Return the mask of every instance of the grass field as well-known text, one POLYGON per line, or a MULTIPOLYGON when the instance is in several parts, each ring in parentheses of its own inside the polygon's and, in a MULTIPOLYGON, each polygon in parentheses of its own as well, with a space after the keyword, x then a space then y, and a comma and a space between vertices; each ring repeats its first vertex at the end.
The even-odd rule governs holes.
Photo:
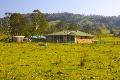
POLYGON ((59 43, 55 44, 51 43, 48 43, 48 46, 39 46, 40 43, 0 43, 0 80, 93 80, 120 80, 120 45, 106 44, 65 44, 59 43))

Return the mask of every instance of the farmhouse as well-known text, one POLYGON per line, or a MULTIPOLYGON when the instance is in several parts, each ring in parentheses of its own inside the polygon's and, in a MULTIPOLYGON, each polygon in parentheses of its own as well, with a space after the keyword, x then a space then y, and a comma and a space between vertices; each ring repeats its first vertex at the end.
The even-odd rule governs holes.
POLYGON ((80 31, 61 31, 59 32, 58 32, 46 35, 46 41, 51 42, 67 42, 80 43, 92 43, 93 39, 94 36, 90 34, 85 33, 80 31))

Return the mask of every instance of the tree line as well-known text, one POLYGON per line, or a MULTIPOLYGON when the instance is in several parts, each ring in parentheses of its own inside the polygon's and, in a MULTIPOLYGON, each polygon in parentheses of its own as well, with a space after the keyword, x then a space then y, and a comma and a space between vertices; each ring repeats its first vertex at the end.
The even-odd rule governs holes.
POLYGON ((8 13, 8 15, 6 12, 6 16, 2 19, 0 19, 0 34, 4 34, 13 36, 18 35, 32 36, 35 35, 39 36, 40 35, 44 35, 58 31, 67 30, 78 30, 95 35, 101 35, 102 33, 102 29, 108 30, 112 33, 115 33, 114 30, 119 30, 120 28, 120 19, 119 15, 117 18, 116 16, 108 17, 96 15, 87 15, 89 16, 78 14, 74 14, 66 12, 64 13, 59 13, 47 14, 49 13, 44 14, 42 13, 37 9, 38 10, 34 10, 32 13, 28 14, 12 13, 13 14, 8 13), (54 24, 48 24, 53 21, 60 21, 54 24))
POLYGON ((13 36, 22 35, 28 36, 39 35, 37 36, 45 34, 45 32, 47 32, 48 27, 49 29, 48 25, 48 21, 47 23, 46 18, 43 13, 42 13, 37 9, 38 10, 34 10, 33 13, 32 13, 27 17, 24 15, 19 13, 15 13, 9 14, 4 17, 5 18, 1 20, 0 31, 1 34, 4 34, 13 36))

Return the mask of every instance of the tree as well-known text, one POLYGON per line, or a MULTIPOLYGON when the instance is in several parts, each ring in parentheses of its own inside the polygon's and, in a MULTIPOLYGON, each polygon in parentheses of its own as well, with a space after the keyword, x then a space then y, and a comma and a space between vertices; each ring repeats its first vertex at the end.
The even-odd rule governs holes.
POLYGON ((20 34, 21 35, 29 36, 30 34, 29 29, 30 31, 30 27, 26 19, 26 17, 25 19, 24 17, 20 19, 19 27, 19 31, 18 31, 20 34))
POLYGON ((86 33, 92 33, 92 29, 90 25, 88 24, 84 26, 83 27, 82 31, 86 33))
POLYGON ((70 25, 69 30, 78 30, 78 24, 76 22, 72 22, 70 25))
POLYGON ((36 11, 35 9, 31 15, 30 14, 31 20, 30 26, 31 25, 30 29, 31 35, 37 35, 38 31, 37 33, 37 30, 39 26, 39 22, 42 16, 42 13, 37 9, 36 11))
POLYGON ((46 33, 48 30, 48 22, 47 22, 45 17, 42 17, 40 21, 40 22, 39 26, 41 26, 37 28, 39 29, 37 29, 40 35, 42 35, 46 34, 46 33))
POLYGON ((48 27, 48 22, 47 22, 45 17, 38 9, 33 11, 34 13, 31 14, 31 32, 32 34, 30 35, 44 35, 47 27, 48 27))
POLYGON ((27 29, 28 31, 27 27, 28 29, 28 24, 26 20, 22 15, 18 13, 15 13, 11 15, 10 18, 10 31, 11 35, 15 35, 13 36, 18 35, 25 35, 26 32, 28 32, 27 29))
POLYGON ((101 23, 101 28, 103 29, 107 29, 105 24, 103 23, 101 23))
POLYGON ((2 23, 3 22, 1 18, 0 20, 0 36, 4 34, 5 31, 3 26, 2 23))
POLYGON ((88 33, 92 33, 92 27, 93 23, 87 19, 86 18, 82 20, 81 20, 79 24, 82 28, 82 31, 88 33))
POLYGON ((97 36, 98 35, 102 35, 102 32, 100 28, 97 28, 96 31, 97 36))
POLYGON ((4 18, 2 24, 2 26, 5 32, 3 32, 7 35, 11 34, 10 33, 10 18, 11 17, 7 16, 5 17, 4 18))
POLYGON ((49 26, 48 33, 53 33, 56 29, 55 25, 52 24, 49 26))
POLYGON ((96 31, 96 35, 98 36, 99 40, 101 40, 102 34, 102 30, 99 28, 97 28, 96 31))
POLYGON ((68 28, 68 26, 65 20, 63 19, 62 18, 58 24, 58 28, 60 31, 65 30, 69 29, 68 28))
POLYGON ((5 32, 4 27, 2 26, 0 26, 0 36, 4 34, 5 32))

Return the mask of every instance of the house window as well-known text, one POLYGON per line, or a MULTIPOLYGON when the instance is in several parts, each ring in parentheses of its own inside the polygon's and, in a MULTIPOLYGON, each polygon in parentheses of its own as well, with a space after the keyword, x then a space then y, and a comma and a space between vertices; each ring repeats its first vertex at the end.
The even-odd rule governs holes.
POLYGON ((85 39, 87 39, 87 36, 85 36, 85 39))
POLYGON ((85 39, 85 37, 83 36, 81 36, 81 39, 85 39))

